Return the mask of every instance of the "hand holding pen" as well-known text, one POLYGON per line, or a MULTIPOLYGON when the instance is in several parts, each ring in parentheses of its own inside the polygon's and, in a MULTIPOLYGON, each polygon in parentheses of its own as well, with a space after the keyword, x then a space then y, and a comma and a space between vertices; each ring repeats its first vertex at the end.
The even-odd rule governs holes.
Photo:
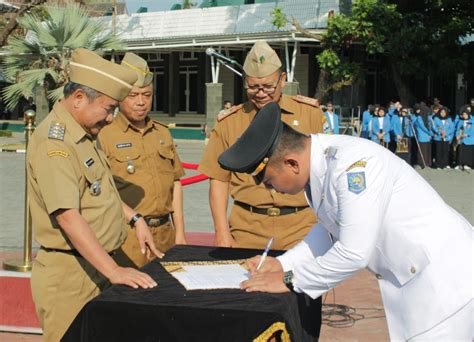
POLYGON ((267 244, 267 245, 264 251, 256 268, 256 271, 258 271, 263 264, 266 258, 271 247, 273 241, 273 237, 272 237, 267 244))

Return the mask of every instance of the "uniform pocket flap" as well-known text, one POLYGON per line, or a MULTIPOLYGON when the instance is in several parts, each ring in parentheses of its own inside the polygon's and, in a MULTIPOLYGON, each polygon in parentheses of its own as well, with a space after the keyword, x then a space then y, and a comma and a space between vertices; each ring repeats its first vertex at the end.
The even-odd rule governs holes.
POLYGON ((402 286, 408 282, 415 277, 427 267, 431 263, 429 256, 422 245, 417 245, 409 251, 404 251, 407 253, 400 254, 398 259, 392 272, 402 286))
POLYGON ((90 184, 92 184, 97 181, 101 179, 102 179, 104 173, 104 169, 96 167, 92 168, 90 168, 85 170, 84 173, 85 177, 90 184))
POLYGON ((116 160, 120 162, 126 162, 130 160, 135 160, 139 158, 140 156, 140 155, 137 151, 131 150, 127 151, 120 151, 115 157, 116 160))
POLYGON ((174 152, 172 146, 173 145, 164 145, 160 144, 158 147, 158 151, 161 156, 167 159, 173 159, 174 157, 174 152))

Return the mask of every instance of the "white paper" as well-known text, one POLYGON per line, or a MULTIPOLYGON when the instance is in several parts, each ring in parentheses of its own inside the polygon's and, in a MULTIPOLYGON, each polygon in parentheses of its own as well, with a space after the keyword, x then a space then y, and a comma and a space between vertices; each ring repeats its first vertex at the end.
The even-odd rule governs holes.
POLYGON ((220 265, 186 265, 181 268, 185 271, 171 272, 172 276, 176 278, 187 290, 198 290, 221 289, 239 289, 241 282, 249 279, 250 274, 245 268, 238 264, 224 264, 220 265))

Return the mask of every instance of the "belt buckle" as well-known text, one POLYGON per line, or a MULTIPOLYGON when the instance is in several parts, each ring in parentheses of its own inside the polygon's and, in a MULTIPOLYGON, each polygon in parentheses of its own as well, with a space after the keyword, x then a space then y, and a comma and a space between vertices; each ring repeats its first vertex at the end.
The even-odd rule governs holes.
POLYGON ((270 216, 279 216, 280 214, 280 208, 272 207, 267 209, 267 215, 270 216))
POLYGON ((147 221, 148 226, 151 227, 158 227, 160 224, 160 220, 156 218, 149 218, 147 221))

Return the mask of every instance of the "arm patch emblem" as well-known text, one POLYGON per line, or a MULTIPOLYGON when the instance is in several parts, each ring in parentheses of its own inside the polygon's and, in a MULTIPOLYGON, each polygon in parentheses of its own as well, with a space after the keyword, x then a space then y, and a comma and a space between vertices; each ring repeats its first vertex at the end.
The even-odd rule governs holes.
POLYGON ((349 172, 347 173, 348 185, 348 190, 353 193, 358 194, 365 190, 366 189, 366 185, 365 172, 361 171, 363 172, 349 172))

